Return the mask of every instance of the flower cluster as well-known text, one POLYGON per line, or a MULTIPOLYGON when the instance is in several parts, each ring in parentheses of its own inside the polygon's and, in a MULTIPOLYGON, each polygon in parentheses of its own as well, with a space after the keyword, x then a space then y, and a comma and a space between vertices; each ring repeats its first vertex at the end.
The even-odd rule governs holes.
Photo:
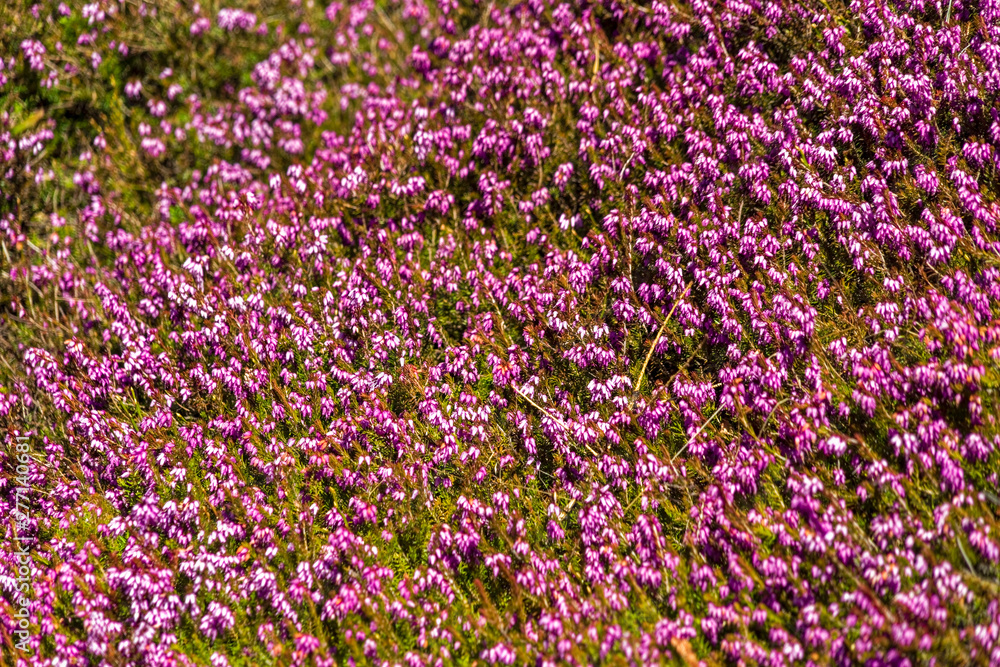
MULTIPOLYGON (((17 436, 33 439, 32 512, 31 654, 14 655, 18 665, 633 664, 1000 664, 1000 5, 994 0, 683 0, 507 3, 345 0, 328 4, 281 0, 227 7, 99 0, 78 9, 46 0, 21 9, 0 34, 0 420, 0 511, 12 512, 17 436)), ((9 601, 17 585, 12 524, 0 549, 0 587, 9 601)), ((19 619, 0 603, 0 636, 9 643, 19 619)))

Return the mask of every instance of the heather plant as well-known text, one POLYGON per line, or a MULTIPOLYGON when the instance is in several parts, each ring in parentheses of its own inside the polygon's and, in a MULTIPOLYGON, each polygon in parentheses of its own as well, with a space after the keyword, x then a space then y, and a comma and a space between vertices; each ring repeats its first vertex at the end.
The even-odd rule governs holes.
POLYGON ((4 665, 466 665, 523 664, 1000 665, 1000 6, 991 0, 473 2, 406 0, 97 1, 89 4, 15 1, 0 7, 0 510, 0 639, 4 665))

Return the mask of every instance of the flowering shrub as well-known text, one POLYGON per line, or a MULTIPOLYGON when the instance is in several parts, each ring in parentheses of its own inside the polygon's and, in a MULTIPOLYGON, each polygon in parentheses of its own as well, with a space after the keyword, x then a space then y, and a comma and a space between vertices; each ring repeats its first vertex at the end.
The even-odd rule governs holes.
POLYGON ((587 3, 264 0, 240 7, 175 0, 100 0, 84 5, 16 2, 0 11, 0 359, 0 506, 14 517, 16 487, 27 488, 31 510, 6 523, 0 551, 0 632, 6 665, 687 664, 1000 664, 1000 178, 1000 7, 995 0, 666 0, 587 3), (29 638, 21 644, 19 550, 15 535, 30 536, 29 638), (33 443, 27 474, 17 474, 21 437, 33 443))

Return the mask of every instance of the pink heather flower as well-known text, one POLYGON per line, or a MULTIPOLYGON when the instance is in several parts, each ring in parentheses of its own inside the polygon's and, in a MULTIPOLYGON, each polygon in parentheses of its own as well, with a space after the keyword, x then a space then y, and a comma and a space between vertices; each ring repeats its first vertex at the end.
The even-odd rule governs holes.
POLYGON ((553 177, 553 183, 561 190, 563 190, 568 182, 573 173, 574 168, 571 163, 565 163, 558 167, 553 177))
POLYGON ((198 36, 208 31, 211 27, 211 23, 209 19, 205 17, 200 17, 193 22, 190 28, 190 33, 194 36, 198 36))
POLYGON ((21 42, 21 49, 32 70, 39 71, 44 70, 44 64, 43 57, 46 53, 46 49, 41 43, 36 40, 27 39, 21 42))
POLYGON ((249 31, 253 29, 257 21, 257 17, 253 13, 240 9, 225 8, 220 10, 217 16, 217 24, 226 31, 240 30, 249 31))

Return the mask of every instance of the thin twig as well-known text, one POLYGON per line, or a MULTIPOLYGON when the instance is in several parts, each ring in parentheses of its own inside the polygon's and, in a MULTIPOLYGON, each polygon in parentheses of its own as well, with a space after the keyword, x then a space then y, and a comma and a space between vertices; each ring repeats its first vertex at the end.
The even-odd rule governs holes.
POLYGON ((777 408, 791 400, 790 397, 782 400, 776 403, 776 404, 769 414, 762 427, 761 428, 761 435, 764 435, 765 430, 770 420, 774 414, 777 408))
POLYGON ((721 405, 702 425, 683 447, 671 457, 671 463, 673 463, 680 454, 691 444, 695 441, 704 429, 719 413, 723 409, 721 405))
POLYGON ((598 77, 599 72, 600 56, 600 50, 597 42, 597 38, 595 34, 593 41, 593 46, 595 54, 593 69, 592 80, 592 84, 596 84, 598 77))
POLYGON ((960 538, 956 536, 956 543, 970 572, 976 574, 975 570, 968 556, 965 551, 960 538))
MULTIPOLYGON (((572 433, 569 428, 564 422, 534 401, 515 386, 513 390, 543 414, 553 420, 569 434, 572 436, 572 433)), ((585 448, 594 456, 598 456, 597 452, 592 449, 587 443, 582 443, 585 448)))
POLYGON ((647 366, 656 347, 674 311, 679 304, 681 300, 692 286, 693 280, 687 284, 685 289, 677 299, 663 322, 646 356, 636 383, 635 392, 641 391, 641 385, 647 366))

